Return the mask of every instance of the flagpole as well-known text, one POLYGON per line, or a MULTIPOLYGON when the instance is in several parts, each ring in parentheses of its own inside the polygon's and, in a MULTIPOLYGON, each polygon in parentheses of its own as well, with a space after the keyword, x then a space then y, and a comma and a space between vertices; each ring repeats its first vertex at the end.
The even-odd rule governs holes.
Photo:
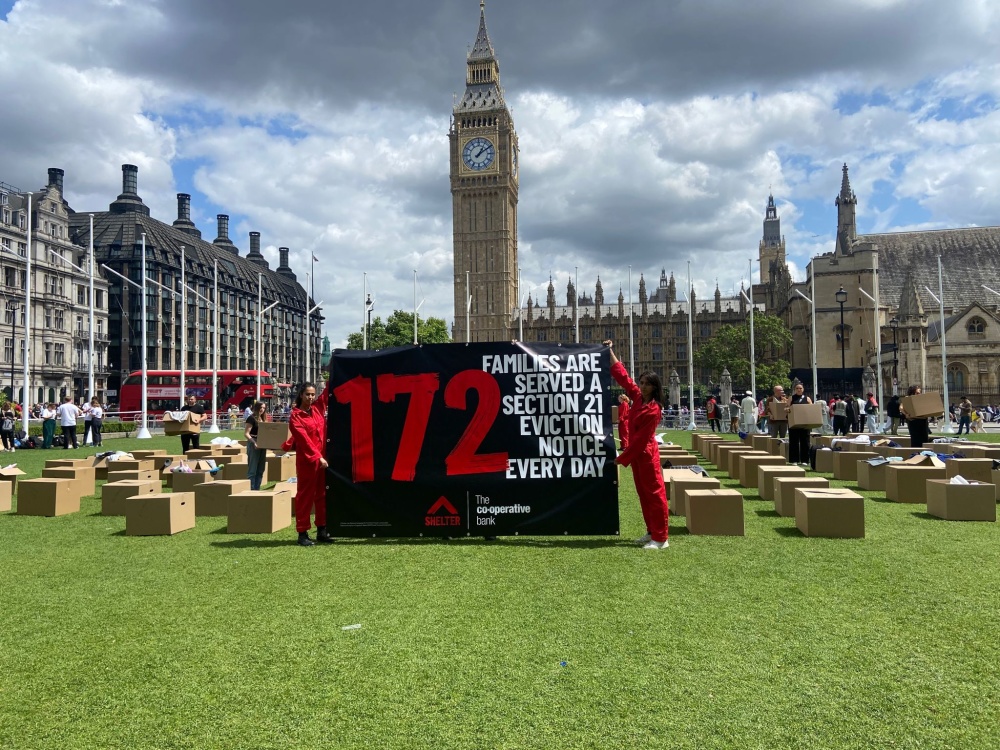
POLYGON ((185 406, 185 397, 186 385, 185 381, 186 371, 186 308, 186 276, 185 272, 186 258, 186 249, 184 245, 180 245, 181 257, 181 345, 179 373, 180 391, 179 397, 180 401, 179 410, 184 410, 185 406))
POLYGON ((470 272, 467 270, 466 279, 466 294, 467 298, 466 311, 466 343, 471 343, 471 307, 472 299, 470 285, 470 272))
POLYGON ((689 388, 690 415, 691 419, 688 429, 694 431, 696 428, 694 398, 694 375, 693 352, 693 289, 691 284, 690 261, 687 262, 688 274, 688 354, 689 388))
POLYGON ((365 271, 363 278, 363 292, 362 296, 364 308, 363 317, 363 350, 367 350, 368 346, 368 322, 367 274, 365 271))
POLYGON ((136 435, 136 439, 150 439, 151 435, 148 428, 148 392, 147 331, 147 296, 146 289, 147 283, 146 260, 146 232, 141 233, 142 245, 141 269, 142 279, 141 296, 142 294, 141 307, 142 323, 141 327, 142 355, 141 359, 142 371, 141 407, 142 411, 142 423, 136 435))
MULTIPOLYGON (((33 251, 32 244, 32 195, 29 191, 27 198, 27 246, 25 292, 25 324, 23 375, 22 402, 22 429, 28 434, 30 409, 29 400, 29 381, 30 373, 29 362, 30 358, 31 314, 31 287, 32 283, 31 260, 33 251)), ((13 383, 12 386, 11 402, 13 400, 13 383)))
POLYGON ((212 379, 212 405, 213 421, 208 430, 209 433, 220 433, 220 428, 218 422, 218 404, 217 400, 218 390, 219 339, 219 323, 220 309, 218 283, 218 259, 214 259, 214 306, 213 362, 212 379))
POLYGON ((94 355, 95 341, 95 335, 94 331, 95 323, 94 292, 94 254, 93 227, 94 215, 90 213, 89 218, 89 291, 90 299, 89 312, 90 316, 89 323, 89 339, 88 398, 91 402, 95 397, 94 355))
MULTIPOLYGON (((307 296, 307 302, 306 307, 307 311, 306 316, 306 349, 305 370, 304 377, 302 382, 312 382, 311 377, 311 330, 309 314, 309 307, 311 302, 311 298, 307 296)), ((311 287, 311 274, 307 274, 307 285, 311 287)))
POLYGON ((417 303, 416 299, 417 295, 417 272, 414 268, 413 275, 413 341, 414 345, 418 345, 418 334, 417 311, 417 303))

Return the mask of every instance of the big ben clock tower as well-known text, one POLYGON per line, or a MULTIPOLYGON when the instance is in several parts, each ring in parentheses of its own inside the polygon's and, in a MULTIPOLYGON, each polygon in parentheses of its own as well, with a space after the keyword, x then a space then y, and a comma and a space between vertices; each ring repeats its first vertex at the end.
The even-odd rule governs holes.
POLYGON ((499 82, 499 64, 487 33, 485 18, 485 1, 481 1, 481 18, 475 43, 468 56, 465 94, 454 108, 450 131, 450 176, 453 206, 454 290, 455 298, 454 341, 510 341, 514 306, 519 304, 517 297, 518 270, 517 259, 518 139, 499 82), (472 331, 466 331, 466 316, 470 298, 469 319, 472 331))

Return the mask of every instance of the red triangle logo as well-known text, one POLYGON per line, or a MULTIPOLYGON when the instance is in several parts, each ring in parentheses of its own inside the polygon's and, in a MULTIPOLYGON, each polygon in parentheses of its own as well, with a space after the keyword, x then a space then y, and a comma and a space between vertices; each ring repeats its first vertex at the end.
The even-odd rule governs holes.
POLYGON ((449 515, 458 515, 458 512, 445 496, 441 496, 431 507, 427 512, 427 515, 433 515, 444 509, 449 515))

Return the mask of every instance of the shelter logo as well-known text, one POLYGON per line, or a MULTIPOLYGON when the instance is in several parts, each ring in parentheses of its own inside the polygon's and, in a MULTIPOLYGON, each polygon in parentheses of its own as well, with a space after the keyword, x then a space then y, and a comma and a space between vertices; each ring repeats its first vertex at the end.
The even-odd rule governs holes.
POLYGON ((461 526, 461 517, 456 509, 443 494, 429 509, 425 518, 425 526, 461 526))

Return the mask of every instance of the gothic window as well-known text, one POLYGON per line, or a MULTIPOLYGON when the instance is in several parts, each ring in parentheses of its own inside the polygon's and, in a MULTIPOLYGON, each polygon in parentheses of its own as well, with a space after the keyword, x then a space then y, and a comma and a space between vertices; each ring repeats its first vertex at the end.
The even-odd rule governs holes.
POLYGON ((712 326, 709 324, 701 324, 701 336, 704 338, 710 338, 712 335, 712 326))
POLYGON ((967 330, 969 338, 985 338, 985 322, 980 318, 976 317, 969 320, 967 326, 967 330))
POLYGON ((569 337, 569 333, 567 329, 563 328, 559 330, 559 341, 567 341, 569 337))
POLYGON ((662 330, 661 326, 652 326, 651 334, 653 339, 658 339, 662 337, 662 330))
POLYGON ((606 327, 604 330, 604 340, 613 340, 614 336, 614 329, 611 327, 606 327))
POLYGON ((655 343, 652 347, 652 359, 655 361, 663 361, 663 346, 655 343))
POLYGON ((687 324, 675 324, 675 335, 678 337, 687 337, 687 324))
POLYGON ((962 365, 949 365, 947 377, 949 390, 953 392, 964 390, 966 384, 965 369, 962 365))
POLYGON ((542 342, 547 341, 547 331, 543 330, 539 330, 537 333, 537 341, 542 342))
POLYGON ((680 360, 686 360, 688 355, 687 354, 687 343, 678 343, 676 346, 676 358, 680 360))
POLYGON ((842 332, 839 324, 834 327, 834 332, 837 343, 837 350, 846 350, 851 348, 851 337, 852 327, 845 324, 842 332))

